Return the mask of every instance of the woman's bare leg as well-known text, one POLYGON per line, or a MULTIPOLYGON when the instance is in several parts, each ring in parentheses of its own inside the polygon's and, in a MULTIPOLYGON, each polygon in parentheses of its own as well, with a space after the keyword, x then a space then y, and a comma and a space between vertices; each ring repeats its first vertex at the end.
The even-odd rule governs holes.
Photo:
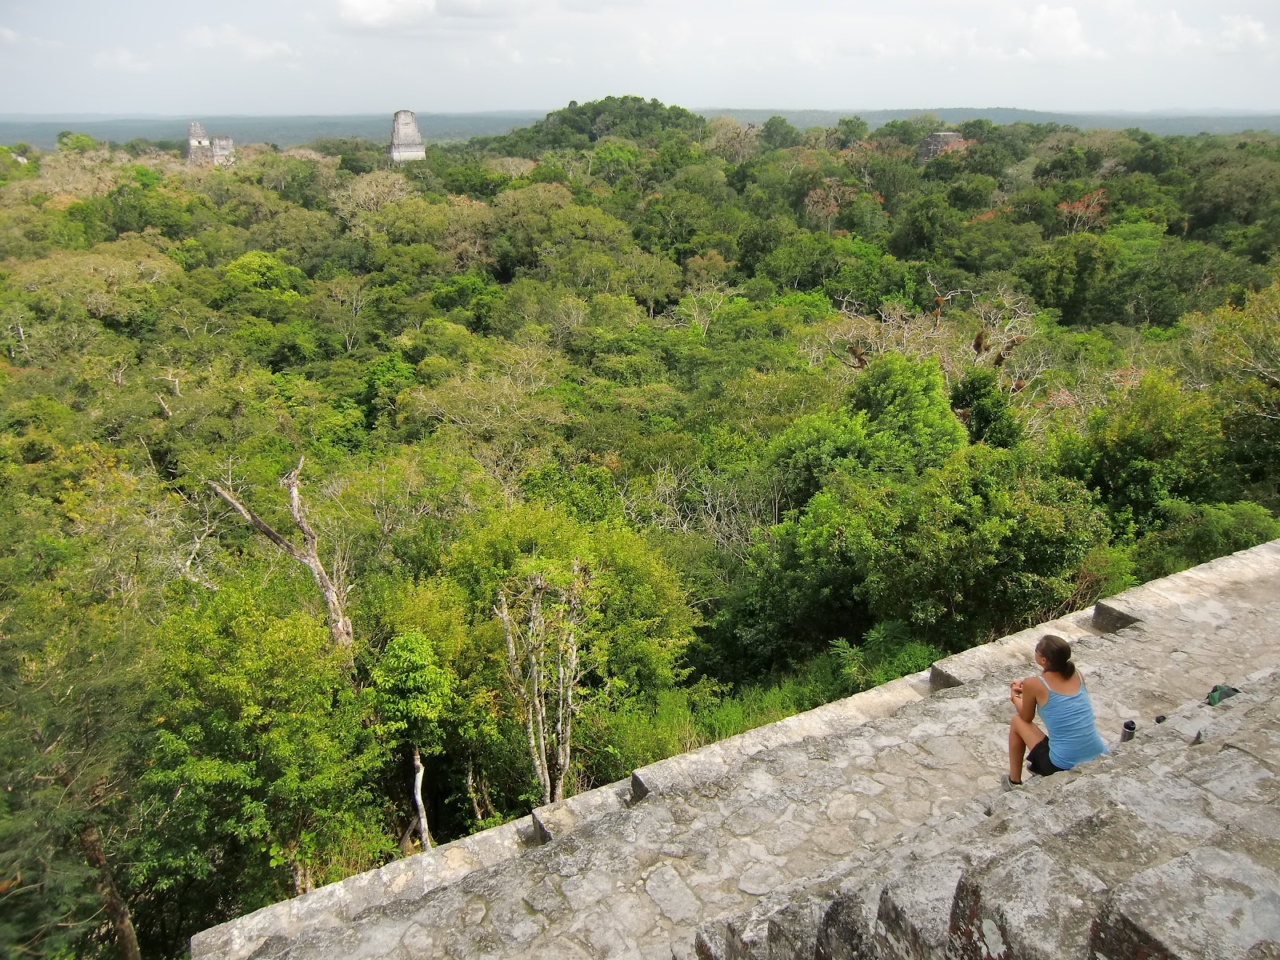
POLYGON ((1009 778, 1012 783, 1020 783, 1022 778, 1022 766, 1027 752, 1047 736, 1033 723, 1023 720, 1019 715, 1011 719, 1009 735, 1009 778))

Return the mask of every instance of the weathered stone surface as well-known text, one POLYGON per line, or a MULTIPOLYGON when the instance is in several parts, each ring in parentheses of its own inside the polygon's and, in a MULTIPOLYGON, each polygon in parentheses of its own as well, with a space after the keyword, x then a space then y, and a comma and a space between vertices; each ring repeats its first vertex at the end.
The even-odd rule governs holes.
MULTIPOLYGON (((1280 836, 1275 769, 1280 744, 1277 621, 1280 617, 1280 549, 1272 544, 1114 597, 1115 609, 1143 614, 1114 633, 1099 633, 1089 610, 942 661, 929 680, 919 675, 636 772, 629 787, 620 783, 539 811, 500 843, 474 837, 201 934, 193 943, 193 958, 450 957, 827 957, 968 956, 1001 945, 1007 958, 1086 955, 1095 943, 1164 941, 1167 915, 1144 916, 1137 906, 1181 862, 1206 891, 1222 879, 1205 852, 1280 836), (1031 673, 1031 647, 1046 629, 1071 638, 1105 737, 1114 744, 1124 719, 1138 721, 1138 738, 1107 758, 1003 796, 995 792, 1004 764, 1009 680, 1031 673), (1216 682, 1230 682, 1247 692, 1215 709, 1196 704, 1216 682), (1028 866, 1040 880, 1028 887, 1023 878, 1028 866)), ((1229 903, 1258 930, 1250 951, 1266 950, 1269 857, 1253 852, 1252 885, 1229 903)))
POLYGON ((537 808, 532 813, 532 820, 542 842, 568 835, 578 823, 592 816, 624 809, 632 791, 631 782, 623 780, 552 804, 537 808))
POLYGON ((394 114, 391 140, 388 149, 389 160, 394 165, 399 165, 412 160, 425 160, 425 147, 413 111, 407 110, 399 110, 394 114))
POLYGON ((885 886, 881 893, 875 927, 876 949, 885 956, 909 958, 916 960, 942 960, 945 956, 951 904, 964 869, 964 861, 954 853, 925 860, 911 866, 885 886))
POLYGON ((238 919, 209 929, 192 938, 191 958, 215 957, 221 960, 240 960, 253 956, 269 942, 284 941, 310 931, 340 928, 368 912, 385 912, 399 902, 415 902, 433 888, 452 882, 474 870, 514 856, 536 841, 532 818, 525 818, 457 841, 322 888, 310 894, 270 906, 238 919))
POLYGON ((188 150, 187 163, 192 166, 230 166, 234 161, 234 146, 232 138, 228 136, 215 136, 211 139, 200 122, 194 121, 189 124, 188 135, 188 150))
POLYGON ((1025 672, 1037 642, 1046 633, 1054 633, 1073 643, 1083 638, 1097 636, 1100 631, 1094 626, 1095 612, 1090 608, 1031 628, 938 661, 931 667, 931 678, 936 689, 979 682, 996 672, 1012 669, 1025 672))
POLYGON ((1280 881, 1273 856, 1270 864, 1257 863, 1255 851, 1226 852, 1212 848, 1194 850, 1179 858, 1139 874, 1116 890, 1094 927, 1089 956, 1100 959, 1142 956, 1175 960, 1200 960, 1204 958, 1280 958, 1280 881))
POLYGON ((964 143, 960 134, 952 131, 940 131, 931 134, 922 141, 918 149, 918 164, 923 165, 941 154, 964 143))

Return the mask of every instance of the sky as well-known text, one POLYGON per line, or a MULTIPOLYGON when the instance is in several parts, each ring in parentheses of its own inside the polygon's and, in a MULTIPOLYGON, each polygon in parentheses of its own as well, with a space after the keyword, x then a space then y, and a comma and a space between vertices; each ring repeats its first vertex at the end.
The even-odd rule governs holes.
POLYGON ((1008 107, 1060 111, 1189 111, 1280 112, 1280 4, 1273 0, 1197 0, 1173 6, 1151 0, 1078 0, 1069 4, 1007 0, 452 0, 27 0, 0 0, 0 114, 144 116, 366 114, 406 108, 429 113, 554 109, 574 101, 629 93, 697 109, 716 107, 856 110, 957 107, 1008 107))

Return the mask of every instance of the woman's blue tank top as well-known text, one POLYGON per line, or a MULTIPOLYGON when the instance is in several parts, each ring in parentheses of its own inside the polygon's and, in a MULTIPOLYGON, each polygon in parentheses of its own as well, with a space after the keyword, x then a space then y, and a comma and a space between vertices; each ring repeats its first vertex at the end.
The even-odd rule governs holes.
POLYGON ((1039 708, 1039 713, 1047 729, 1049 740, 1049 759, 1058 768, 1066 770, 1108 752, 1097 730, 1090 700, 1082 679, 1080 688, 1074 695, 1060 695, 1047 686, 1048 698, 1039 708))

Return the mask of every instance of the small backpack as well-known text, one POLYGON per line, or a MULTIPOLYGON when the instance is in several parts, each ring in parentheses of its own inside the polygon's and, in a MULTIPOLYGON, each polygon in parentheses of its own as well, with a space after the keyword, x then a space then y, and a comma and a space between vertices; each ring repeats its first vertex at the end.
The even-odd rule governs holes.
POLYGON ((1240 692, 1238 689, 1225 684, 1218 684, 1214 686, 1205 699, 1210 706, 1216 706, 1222 701, 1234 696, 1240 692))

